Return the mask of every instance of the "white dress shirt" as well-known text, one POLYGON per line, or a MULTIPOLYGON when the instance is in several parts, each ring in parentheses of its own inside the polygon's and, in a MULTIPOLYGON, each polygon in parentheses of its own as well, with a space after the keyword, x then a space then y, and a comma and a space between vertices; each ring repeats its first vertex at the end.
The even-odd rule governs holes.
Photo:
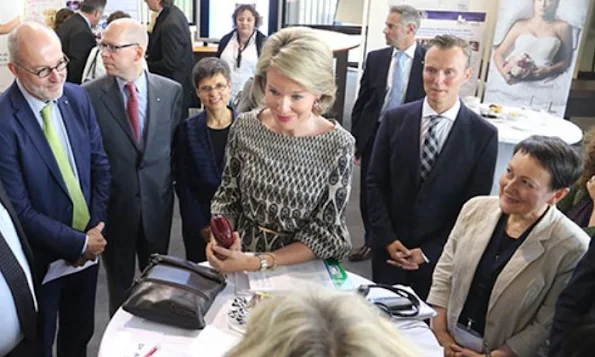
POLYGON ((451 108, 440 114, 430 107, 426 97, 424 100, 422 108, 422 115, 420 129, 420 159, 423 152, 423 146, 430 122, 430 117, 438 115, 442 118, 433 120, 440 120, 436 125, 435 134, 438 141, 438 153, 440 153, 455 121, 458 115, 461 105, 460 100, 457 98, 456 102, 451 108))
POLYGON ((237 36, 237 31, 234 32, 225 48, 222 52, 221 59, 227 63, 231 70, 232 89, 231 96, 231 100, 234 101, 234 99, 243 88, 244 85, 247 80, 254 77, 258 60, 258 55, 256 43, 257 32, 255 30, 242 53, 241 58, 240 67, 237 66, 237 57, 240 51, 237 36))
MULTIPOLYGON (((0 356, 4 356, 14 349, 20 342, 23 338, 23 334, 16 310, 16 306, 10 289, 2 273, 0 273, 0 356)), ((0 202, 0 231, 24 272, 32 295, 36 310, 38 309, 37 302, 35 297, 33 281, 30 267, 23 251, 21 243, 11 218, 4 206, 0 202)))
MULTIPOLYGON (((417 42, 414 42, 411 46, 404 51, 405 55, 403 73, 404 76, 403 81, 404 84, 402 90, 401 97, 404 98, 407 90, 410 75, 414 57, 417 46, 417 42)), ((393 81, 393 75, 395 68, 396 55, 397 49, 393 47, 389 69, 387 77, 386 88, 386 92, 382 112, 386 111, 386 106, 389 104, 390 100, 393 81)))

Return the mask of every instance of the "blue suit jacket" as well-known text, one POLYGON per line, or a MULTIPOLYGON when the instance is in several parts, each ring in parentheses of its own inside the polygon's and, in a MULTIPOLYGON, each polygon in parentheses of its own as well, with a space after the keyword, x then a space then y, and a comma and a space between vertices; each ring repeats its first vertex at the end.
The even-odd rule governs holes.
POLYGON ((497 155, 497 129, 462 104, 456 120, 430 174, 422 184, 420 180, 420 128, 423 100, 419 100, 388 111, 380 126, 376 137, 367 180, 370 223, 374 241, 378 249, 382 249, 395 240, 399 240, 409 249, 420 247, 433 264, 437 262, 449 234, 464 203, 469 199, 478 195, 488 195, 492 184, 497 155))
MULTIPOLYGON (((208 132, 206 110, 199 114, 189 118, 180 124, 176 137, 175 162, 176 190, 179 199, 181 216, 185 232, 198 236, 201 229, 208 225, 211 217, 210 208, 211 200, 220 184, 223 168, 217 164, 208 132)), ((233 115, 234 121, 237 114, 235 111, 233 115)))
MULTIPOLYGON (((393 47, 388 47, 382 49, 370 52, 367 57, 363 74, 361 79, 359 92, 352 111, 352 134, 356 139, 356 153, 361 154, 375 134, 375 129, 387 92, 387 79, 392 58, 393 47)), ((425 97, 425 91, 423 85, 423 66, 426 50, 424 47, 418 44, 415 52, 404 99, 404 103, 415 101, 425 97)))
MULTIPOLYGON (((15 82, 0 98, 0 169, 0 177, 30 242, 34 254, 37 271, 43 276, 49 264, 55 260, 62 259, 73 262, 81 256, 86 234, 71 227, 73 211, 72 203, 56 161, 42 130, 31 109, 15 82)), ((58 99, 58 104, 69 138, 77 168, 79 181, 91 215, 87 230, 105 219, 110 183, 110 168, 92 106, 84 90, 77 86, 65 83, 63 97, 58 99)))

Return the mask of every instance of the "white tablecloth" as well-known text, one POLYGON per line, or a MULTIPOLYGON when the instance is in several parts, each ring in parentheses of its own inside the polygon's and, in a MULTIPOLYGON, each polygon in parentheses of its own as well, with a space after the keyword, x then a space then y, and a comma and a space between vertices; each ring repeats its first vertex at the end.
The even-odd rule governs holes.
MULTIPOLYGON (((119 309, 109 323, 102 338, 98 357, 124 357, 143 356, 154 346, 159 346, 158 351, 151 357, 164 357, 168 356, 185 357, 220 357, 240 340, 241 336, 226 330, 222 316, 226 315, 224 309, 236 292, 234 279, 229 279, 228 285, 219 295, 208 312, 206 319, 209 325, 205 330, 199 331, 186 330, 141 319, 119 309)), ((405 337, 423 351, 425 357, 443 357, 443 352, 431 330, 423 321, 394 321, 396 326, 405 337)), ((354 287, 372 282, 356 274, 348 273, 354 287)), ((243 285, 248 282, 241 280, 237 285, 243 285)))
POLYGON ((491 193, 497 195, 499 191, 499 186, 498 181, 500 177, 505 171, 509 161, 513 155, 514 147, 516 144, 532 135, 540 135, 554 137, 559 137, 569 144, 573 144, 577 143, 581 140, 583 135, 582 131, 579 127, 567 120, 552 115, 547 112, 513 108, 505 108, 504 113, 505 119, 488 119, 498 130, 499 141, 497 161, 491 193), (517 118, 508 118, 510 112, 518 114, 517 118))

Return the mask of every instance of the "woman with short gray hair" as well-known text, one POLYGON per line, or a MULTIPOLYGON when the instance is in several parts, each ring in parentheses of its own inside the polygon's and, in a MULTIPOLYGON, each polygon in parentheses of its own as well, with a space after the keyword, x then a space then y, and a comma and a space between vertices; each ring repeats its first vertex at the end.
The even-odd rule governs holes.
POLYGON ((204 106, 204 111, 183 121, 179 126, 176 138, 175 161, 176 191, 179 199, 182 222, 182 230, 187 259, 196 262, 206 260, 205 247, 210 238, 209 222, 211 217, 210 210, 211 199, 221 181, 221 176, 224 165, 224 154, 231 125, 237 115, 228 105, 231 92, 231 79, 230 68, 223 60, 213 57, 201 59, 192 70, 192 80, 198 97, 204 106))

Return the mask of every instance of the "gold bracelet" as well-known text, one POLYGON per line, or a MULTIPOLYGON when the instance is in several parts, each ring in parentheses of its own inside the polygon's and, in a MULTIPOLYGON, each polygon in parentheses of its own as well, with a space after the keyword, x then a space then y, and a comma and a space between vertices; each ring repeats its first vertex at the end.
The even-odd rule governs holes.
POLYGON ((269 270, 275 270, 275 269, 277 266, 276 257, 273 253, 267 252, 261 254, 264 254, 262 255, 270 256, 272 260, 272 264, 269 268, 269 270))

